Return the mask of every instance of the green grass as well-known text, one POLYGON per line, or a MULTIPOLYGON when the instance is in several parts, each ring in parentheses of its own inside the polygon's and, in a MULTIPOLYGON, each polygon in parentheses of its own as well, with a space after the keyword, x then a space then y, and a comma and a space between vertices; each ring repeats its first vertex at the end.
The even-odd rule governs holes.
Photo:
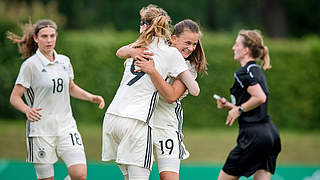
MULTIPOLYGON (((237 134, 237 127, 226 127, 222 129, 184 129, 184 133, 185 137, 184 142, 191 155, 188 159, 182 162, 195 163, 211 163, 220 164, 224 162, 230 150, 235 146, 237 134)), ((282 151, 280 154, 278 162, 280 164, 311 164, 320 165, 320 156, 318 155, 320 151, 320 142, 319 144, 320 135, 320 131, 299 131, 281 130, 280 128, 280 134, 282 141, 282 151)), ((2 121, 0 123, 1 130, 0 135, 0 158, 9 159, 16 159, 18 160, 25 159, 26 155, 25 132, 25 123, 23 120, 17 121, 2 121)), ((101 124, 94 124, 78 123, 78 128, 81 133, 84 143, 88 161, 100 161, 101 153, 101 143, 102 121, 101 124)))

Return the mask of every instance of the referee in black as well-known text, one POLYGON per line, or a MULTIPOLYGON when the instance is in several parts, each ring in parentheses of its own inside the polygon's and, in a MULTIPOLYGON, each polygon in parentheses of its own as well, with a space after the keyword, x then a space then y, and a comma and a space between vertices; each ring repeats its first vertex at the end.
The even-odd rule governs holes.
POLYGON ((236 180, 243 176, 249 177, 253 174, 253 180, 270 180, 275 171, 277 157, 281 150, 281 144, 279 134, 277 128, 271 120, 268 114, 268 85, 264 73, 259 65, 256 64, 256 59, 260 59, 262 68, 266 70, 271 68, 268 48, 264 46, 262 37, 259 31, 255 30, 241 30, 238 34, 236 41, 232 49, 234 52, 234 59, 239 62, 241 66, 234 75, 235 81, 233 86, 230 90, 231 96, 231 103, 224 98, 217 100, 217 105, 219 109, 224 109, 229 110, 226 125, 231 126, 237 118, 240 130, 237 140, 237 145, 230 153, 219 175, 218 180, 236 180))

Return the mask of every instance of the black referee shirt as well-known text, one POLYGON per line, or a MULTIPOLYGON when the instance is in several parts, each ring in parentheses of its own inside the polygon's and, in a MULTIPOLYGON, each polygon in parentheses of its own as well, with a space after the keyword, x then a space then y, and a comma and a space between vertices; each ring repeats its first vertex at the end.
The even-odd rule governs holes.
POLYGON ((235 81, 233 86, 230 90, 231 95, 235 97, 237 107, 247 101, 248 101, 251 96, 247 91, 248 86, 251 86, 259 83, 267 98, 266 102, 255 108, 247 112, 243 112, 238 119, 239 125, 244 125, 249 124, 269 121, 270 117, 269 117, 267 109, 268 101, 268 87, 266 79, 264 74, 260 66, 254 61, 249 61, 245 66, 238 69, 234 75, 235 81))

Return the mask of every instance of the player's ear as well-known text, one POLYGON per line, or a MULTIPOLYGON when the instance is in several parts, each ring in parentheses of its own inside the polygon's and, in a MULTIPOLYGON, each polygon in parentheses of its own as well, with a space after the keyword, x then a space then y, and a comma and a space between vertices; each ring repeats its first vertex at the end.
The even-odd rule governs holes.
POLYGON ((177 36, 176 35, 172 35, 171 38, 171 39, 173 43, 177 41, 177 36))
POLYGON ((245 53, 250 55, 250 50, 247 46, 245 49, 245 53))
POLYGON ((33 35, 33 40, 37 43, 38 43, 38 39, 37 35, 33 35))

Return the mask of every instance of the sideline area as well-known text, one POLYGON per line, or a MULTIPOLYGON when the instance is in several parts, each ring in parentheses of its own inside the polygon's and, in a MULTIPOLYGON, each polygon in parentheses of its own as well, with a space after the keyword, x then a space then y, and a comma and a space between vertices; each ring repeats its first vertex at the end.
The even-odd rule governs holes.
MULTIPOLYGON (((278 165, 275 175, 270 179, 274 180, 320 180, 320 165, 278 165)), ((32 179, 37 179, 34 171, 33 165, 22 161, 16 161, 1 159, 0 162, 0 174, 1 180, 9 180, 32 179)), ((183 163, 181 167, 180 175, 180 179, 185 180, 199 180, 216 179, 222 165, 201 164, 189 163, 183 163)), ((116 165, 112 163, 108 163, 88 162, 88 173, 87 180, 108 179, 123 179, 120 171, 116 165)), ((63 163, 59 162, 55 164, 55 179, 59 180, 63 180, 67 173, 66 167, 63 163)), ((157 166, 154 166, 150 176, 150 180, 155 180, 159 179, 157 172, 157 166)), ((247 178, 241 178, 241 180, 245 180, 247 178)))

